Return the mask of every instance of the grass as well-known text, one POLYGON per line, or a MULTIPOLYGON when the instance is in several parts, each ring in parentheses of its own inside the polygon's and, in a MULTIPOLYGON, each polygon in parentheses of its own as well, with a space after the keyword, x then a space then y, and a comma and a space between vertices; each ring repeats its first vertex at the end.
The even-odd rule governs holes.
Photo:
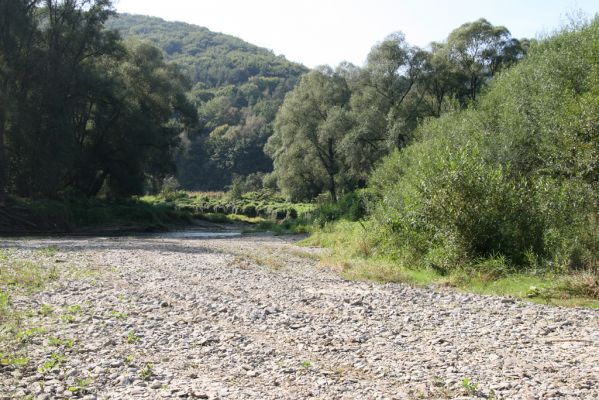
POLYGON ((380 283, 393 282, 401 282, 416 286, 433 286, 486 295, 506 296, 537 303, 569 307, 599 308, 599 274, 588 272, 574 272, 565 274, 547 273, 538 274, 514 273, 501 276, 488 272, 480 272, 459 268, 453 269, 448 272, 431 268, 411 268, 395 260, 379 256, 367 237, 368 227, 358 222, 340 221, 326 224, 321 229, 313 229, 312 235, 302 241, 299 245, 324 247, 330 249, 330 253, 321 257, 321 265, 335 269, 347 279, 375 281, 380 283))

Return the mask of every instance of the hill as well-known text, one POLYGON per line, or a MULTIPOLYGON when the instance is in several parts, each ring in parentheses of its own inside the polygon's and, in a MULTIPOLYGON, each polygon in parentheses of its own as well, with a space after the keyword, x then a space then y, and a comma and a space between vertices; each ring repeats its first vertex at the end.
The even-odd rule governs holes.
POLYGON ((189 134, 183 150, 178 158, 178 180, 187 189, 222 189, 231 183, 233 176, 272 171, 272 161, 263 153, 263 146, 272 133, 272 122, 285 94, 295 86, 300 76, 308 70, 304 66, 291 62, 269 50, 253 45, 233 36, 213 32, 203 27, 180 22, 169 22, 159 18, 126 14, 120 14, 108 21, 107 27, 118 31, 124 39, 148 41, 162 50, 167 60, 177 64, 193 83, 193 87, 189 94, 197 106, 200 120, 199 129, 189 134))

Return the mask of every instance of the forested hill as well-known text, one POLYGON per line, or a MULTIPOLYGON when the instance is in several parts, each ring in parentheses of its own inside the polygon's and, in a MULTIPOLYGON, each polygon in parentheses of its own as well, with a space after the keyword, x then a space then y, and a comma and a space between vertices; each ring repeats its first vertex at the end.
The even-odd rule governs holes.
POLYGON ((178 161, 179 181, 187 189, 221 189, 230 183, 233 176, 271 171, 273 162, 263 153, 263 146, 272 133, 272 122, 285 94, 295 86, 299 77, 308 70, 301 65, 291 62, 269 50, 250 44, 236 37, 210 31, 206 28, 179 22, 168 22, 159 18, 125 14, 121 14, 108 20, 107 27, 118 30, 125 39, 148 41, 163 50, 167 60, 177 63, 194 84, 191 94, 198 106, 200 124, 178 161))

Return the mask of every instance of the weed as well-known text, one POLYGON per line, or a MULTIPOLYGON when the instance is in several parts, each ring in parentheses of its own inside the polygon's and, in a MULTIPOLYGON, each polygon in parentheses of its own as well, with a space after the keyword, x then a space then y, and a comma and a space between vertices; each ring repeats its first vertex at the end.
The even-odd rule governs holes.
POLYGON ((48 343, 50 346, 57 347, 63 347, 72 348, 74 345, 74 340, 72 339, 65 339, 54 337, 52 337, 48 339, 48 343))
POLYGON ((47 333, 47 330, 44 328, 31 328, 26 330, 19 332, 16 334, 16 338, 22 343, 30 343, 33 338, 41 335, 47 333))
POLYGON ((80 314, 82 310, 81 306, 77 304, 76 305, 72 305, 67 307, 66 309, 68 313, 73 314, 80 314))
POLYGON ((2 315, 8 308, 10 304, 10 296, 8 292, 1 289, 0 290, 0 315, 2 315))
POLYGON ((68 387, 68 391, 76 395, 84 394, 88 392, 88 387, 92 380, 91 378, 82 378, 76 380, 75 385, 68 387))
POLYGON ((302 362, 301 366, 306 369, 310 368, 312 364, 311 362, 306 360, 302 362))
POLYGON ((71 323, 75 322, 75 316, 71 314, 64 314, 60 316, 60 318, 63 322, 67 323, 71 323))
POLYGON ((141 338, 137 335, 135 331, 132 330, 128 332, 126 339, 127 343, 131 344, 139 342, 141 338))
POLYGON ((472 381, 468 378, 464 378, 462 382, 462 386, 465 391, 466 391, 468 395, 475 395, 477 391, 479 384, 472 381))
POLYGON ((14 355, 9 355, 1 353, 0 354, 0 365, 5 366, 12 366, 16 368, 20 368, 24 367, 29 363, 29 359, 23 357, 19 357, 14 355))
POLYGON ((53 352, 48 360, 45 361, 43 365, 38 368, 39 373, 44 373, 49 371, 57 367, 58 367, 64 363, 65 357, 63 354, 59 353, 53 352))
POLYGON ((154 375, 153 365, 152 363, 148 363, 140 370, 139 374, 140 378, 144 381, 147 381, 151 379, 154 375))
POLYGON ((128 316, 128 314, 126 313, 115 311, 111 311, 110 314, 113 317, 121 320, 127 318, 128 316))
POLYGON ((127 366, 128 366, 132 365, 134 361, 134 356, 132 355, 127 355, 124 361, 127 366))
POLYGON ((57 254, 58 250, 59 249, 55 246, 47 246, 49 247, 44 247, 37 250, 37 252, 41 255, 48 257, 51 257, 57 254))
POLYGON ((38 315, 41 316, 47 317, 48 316, 54 312, 54 310, 51 306, 47 304, 43 304, 39 309, 37 312, 38 315))

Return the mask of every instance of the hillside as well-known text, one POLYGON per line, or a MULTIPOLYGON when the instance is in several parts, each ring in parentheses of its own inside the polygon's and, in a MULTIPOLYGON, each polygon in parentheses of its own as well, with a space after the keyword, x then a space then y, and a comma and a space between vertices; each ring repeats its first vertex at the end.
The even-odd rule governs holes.
POLYGON ((222 189, 230 183, 233 175, 246 175, 257 172, 269 172, 272 168, 272 161, 261 150, 272 132, 272 121, 286 93, 294 87, 300 76, 308 70, 301 65, 291 62, 269 50, 255 46, 233 36, 212 32, 206 28, 179 22, 168 22, 158 18, 125 14, 121 14, 107 22, 107 28, 118 30, 124 39, 147 41, 163 50, 166 59, 179 65, 194 84, 190 94, 197 105, 200 122, 198 130, 190 135, 190 139, 178 159, 179 181, 186 189, 222 189))

